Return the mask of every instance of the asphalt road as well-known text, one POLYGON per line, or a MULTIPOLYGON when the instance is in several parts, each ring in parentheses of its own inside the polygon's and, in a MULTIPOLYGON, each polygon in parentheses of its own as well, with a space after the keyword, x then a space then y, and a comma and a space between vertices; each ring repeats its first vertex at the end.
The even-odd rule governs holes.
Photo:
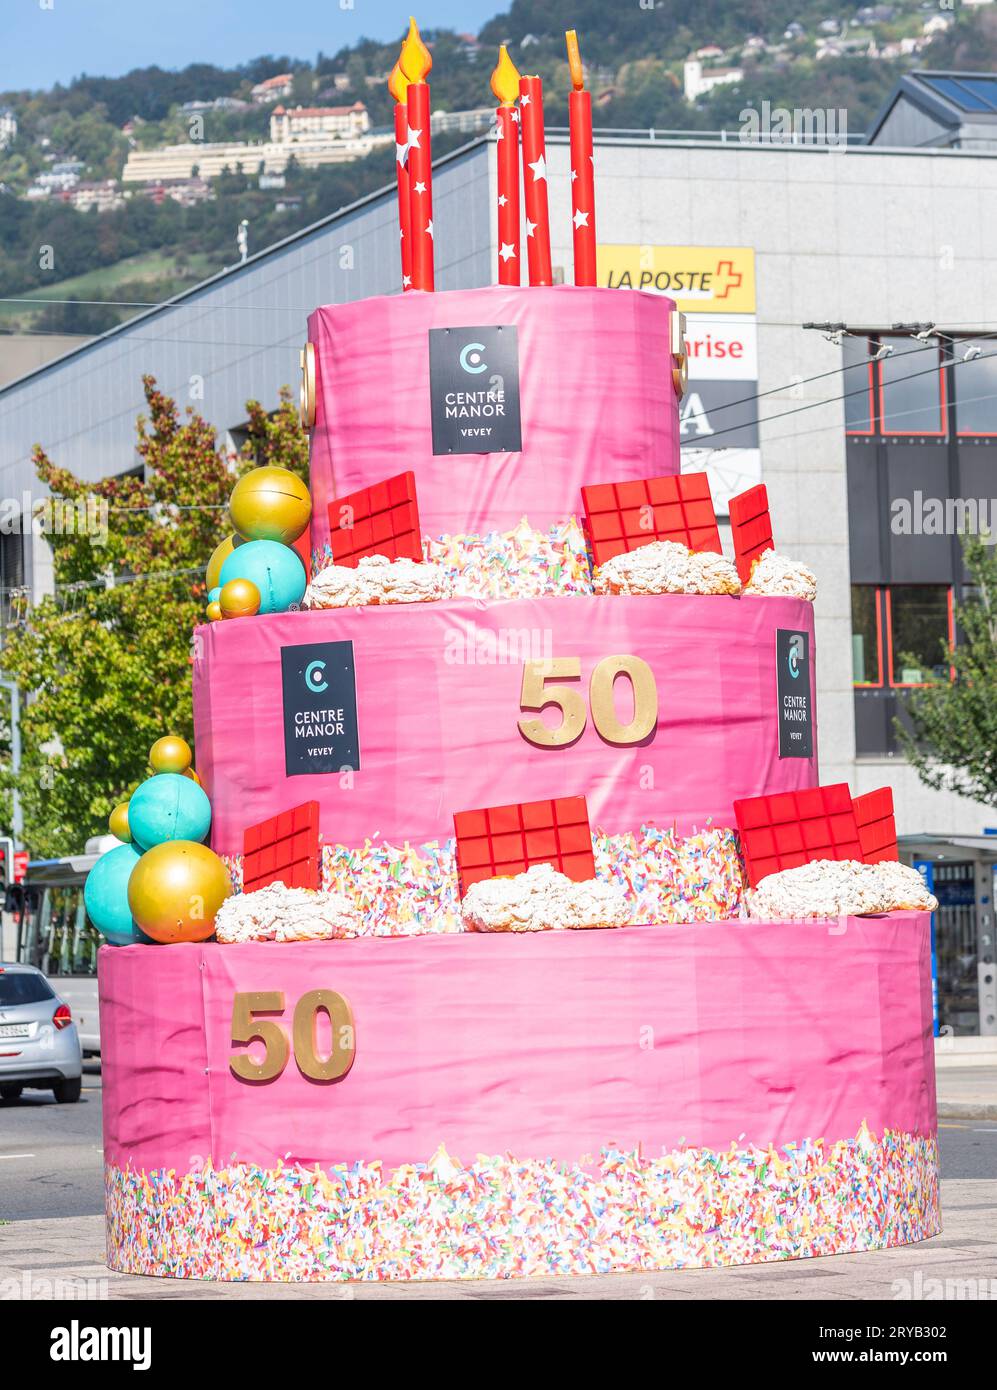
MULTIPOLYGON (((86 1064, 82 1097, 78 1104, 57 1105, 49 1092, 25 1091, 19 1101, 0 1105, 0 1219, 8 1221, 101 1214, 103 1207, 101 1128, 101 1079, 97 1065, 86 1064)), ((978 1120, 944 1120, 939 1125, 942 1177, 956 1179, 997 1179, 997 1122, 978 1120)))
POLYGON ((0 1103, 0 1220, 13 1221, 46 1217, 60 1217, 97 1214, 103 1210, 102 1142, 101 1125, 101 1078, 98 1064, 85 1063, 81 1100, 74 1104, 57 1104, 48 1091, 25 1090, 18 1102, 0 1103))

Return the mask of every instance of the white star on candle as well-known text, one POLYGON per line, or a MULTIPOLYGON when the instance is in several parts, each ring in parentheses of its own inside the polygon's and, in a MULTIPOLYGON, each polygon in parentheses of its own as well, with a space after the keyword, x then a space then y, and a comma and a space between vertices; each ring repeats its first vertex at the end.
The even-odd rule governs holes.
POLYGON ((421 136, 421 130, 410 128, 408 134, 408 149, 420 149, 419 137, 421 136))
POLYGON ((520 120, 520 112, 519 108, 513 107, 512 110, 512 120, 518 123, 520 120))
POLYGON ((506 195, 502 194, 498 197, 498 206, 503 208, 507 205, 508 201, 506 195))
POLYGON ((541 155, 537 161, 528 163, 528 167, 533 171, 534 181, 546 180, 546 169, 545 156, 541 155))
POLYGON ((409 148, 407 141, 405 144, 396 144, 396 159, 398 163, 404 165, 407 161, 408 148, 409 148))
POLYGON ((413 187, 413 191, 417 194, 424 194, 426 191, 426 184, 421 181, 417 181, 413 187))
POLYGON ((534 235, 536 224, 532 222, 527 218, 525 221, 526 229, 526 234, 528 238, 534 235))
POLYGON ((403 275, 403 289, 408 287, 412 284, 411 276, 407 275, 403 275))
POLYGON ((495 128, 496 141, 504 140, 504 128, 502 124, 498 123, 495 128))
POLYGON ((572 168, 570 176, 570 180, 572 183, 577 180, 578 176, 577 172, 572 168))
POLYGON ((400 240, 404 239, 404 230, 400 228, 399 237, 400 235, 400 240))
POLYGON ((427 225, 426 229, 426 233, 432 238, 434 238, 434 231, 433 222, 434 221, 430 220, 427 225))
POLYGON ((578 210, 574 213, 573 220, 574 226, 578 228, 589 225, 588 221, 589 213, 578 210))
POLYGON ((520 100, 523 107, 527 106, 531 104, 531 95, 528 93, 526 93, 521 96, 520 100))
POLYGON ((500 247, 499 255, 502 260, 507 262, 509 260, 516 257, 516 252, 513 244, 502 243, 500 247))

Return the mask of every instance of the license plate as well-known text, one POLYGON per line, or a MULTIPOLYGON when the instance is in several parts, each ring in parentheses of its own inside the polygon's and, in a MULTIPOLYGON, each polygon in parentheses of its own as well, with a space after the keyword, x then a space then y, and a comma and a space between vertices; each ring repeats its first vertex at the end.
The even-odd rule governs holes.
POLYGON ((24 1025, 0 1025, 0 1038, 15 1039, 26 1039, 31 1035, 28 1026, 24 1025))

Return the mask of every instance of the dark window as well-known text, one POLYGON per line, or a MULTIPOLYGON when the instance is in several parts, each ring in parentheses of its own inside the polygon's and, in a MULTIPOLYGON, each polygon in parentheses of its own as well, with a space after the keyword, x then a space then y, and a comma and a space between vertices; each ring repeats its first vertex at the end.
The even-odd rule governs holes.
POLYGON ((0 1006, 12 1006, 38 1003, 54 998, 53 992, 43 976, 25 972, 0 972, 0 1006))
POLYGON ((951 592, 947 587, 938 585, 925 586, 901 585, 890 588, 887 593, 888 633, 891 685, 916 685, 949 678, 948 650, 952 625, 951 592))
POLYGON ((953 345, 953 354, 958 365, 954 370, 956 423, 958 435, 997 435, 997 339, 961 339, 953 345), (970 360, 962 360, 966 353, 976 349, 981 355, 970 360))
POLYGON ((842 343, 844 366, 842 374, 846 430, 851 433, 871 433, 873 429, 873 365, 871 361, 869 338, 846 336, 842 343))
POLYGON ((880 345, 892 347, 892 354, 880 361, 880 408, 882 433, 899 435, 937 435, 945 433, 943 380, 937 343, 926 346, 908 337, 882 335, 880 345))
POLYGON ((853 683, 859 685, 882 685, 881 628, 881 611, 879 590, 872 585, 853 585, 851 592, 853 683))

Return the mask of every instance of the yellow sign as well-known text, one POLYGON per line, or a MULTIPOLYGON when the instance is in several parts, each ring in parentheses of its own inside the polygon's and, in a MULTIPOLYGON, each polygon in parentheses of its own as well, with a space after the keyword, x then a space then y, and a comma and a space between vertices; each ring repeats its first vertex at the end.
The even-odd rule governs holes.
POLYGON ((597 279, 600 286, 636 289, 669 295, 683 312, 754 313, 756 308, 754 250, 742 247, 696 247, 610 244, 597 247, 597 279))

